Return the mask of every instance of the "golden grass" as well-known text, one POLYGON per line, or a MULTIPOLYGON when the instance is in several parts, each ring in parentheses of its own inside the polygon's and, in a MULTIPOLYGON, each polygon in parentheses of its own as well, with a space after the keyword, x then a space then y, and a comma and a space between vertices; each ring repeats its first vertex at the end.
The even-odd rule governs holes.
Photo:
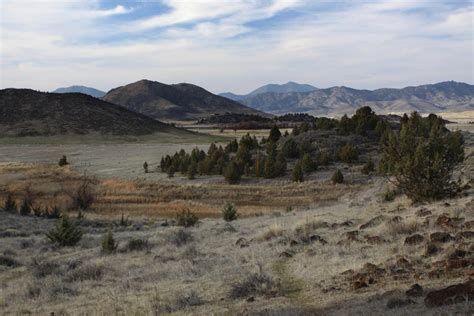
MULTIPOLYGON (((200 217, 220 217, 223 205, 228 202, 234 203, 238 209, 239 216, 244 217, 259 215, 285 209, 289 207, 306 207, 337 200, 343 194, 351 190, 357 190, 358 186, 334 186, 328 183, 307 182, 302 184, 276 180, 272 183, 261 185, 252 184, 230 185, 223 183, 215 183, 203 185, 181 184, 169 182, 162 183, 111 179, 97 180, 96 191, 96 200, 90 212, 100 215, 113 216, 127 215, 134 216, 167 217, 174 217, 176 213, 186 207, 190 209, 200 217)), ((79 184, 81 175, 69 168, 65 167, 25 164, 0 164, 0 185, 0 204, 4 200, 9 192, 13 194, 15 199, 20 203, 24 189, 29 185, 33 191, 37 193, 37 204, 43 207, 57 205, 66 208, 69 199, 65 191, 70 190, 79 184)))

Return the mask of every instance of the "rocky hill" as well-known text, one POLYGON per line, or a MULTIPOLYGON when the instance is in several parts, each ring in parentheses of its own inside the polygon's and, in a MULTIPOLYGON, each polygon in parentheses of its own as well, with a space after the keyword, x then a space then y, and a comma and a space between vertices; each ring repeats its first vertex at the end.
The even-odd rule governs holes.
POLYGON ((41 136, 64 135, 85 135, 89 134, 106 135, 143 135, 156 133, 177 134, 190 134, 190 132, 180 129, 171 126, 105 101, 80 93, 69 93, 65 94, 47 93, 26 89, 5 89, 0 91, 0 136, 41 136))
POLYGON ((328 115, 335 116, 354 113, 357 108, 368 105, 378 113, 398 113, 418 111, 423 113, 427 113, 474 110, 474 86, 464 83, 450 81, 441 83, 394 89, 383 88, 375 90, 361 90, 344 87, 335 87, 307 92, 274 93, 270 92, 262 93, 239 100, 243 104, 253 107, 259 110, 275 114, 294 112, 303 112, 315 115, 328 115))
POLYGON ((248 94, 244 95, 240 95, 234 94, 230 92, 220 94, 220 95, 230 99, 238 101, 254 96, 264 93, 280 93, 303 92, 310 92, 318 89, 311 85, 305 84, 301 84, 291 81, 285 84, 268 84, 258 88, 254 90, 248 94))
POLYGON ((59 88, 51 92, 56 93, 81 93, 89 95, 94 97, 99 98, 103 97, 106 93, 106 92, 93 88, 84 86, 80 86, 74 85, 75 86, 65 87, 59 88))
POLYGON ((194 120, 204 118, 213 114, 235 113, 242 114, 252 114, 269 116, 266 114, 229 99, 215 95, 208 91, 195 85, 184 83, 168 85, 158 82, 147 80, 141 80, 137 82, 113 89, 102 98, 106 101, 123 106, 130 110, 144 114, 155 119, 174 120, 194 120))

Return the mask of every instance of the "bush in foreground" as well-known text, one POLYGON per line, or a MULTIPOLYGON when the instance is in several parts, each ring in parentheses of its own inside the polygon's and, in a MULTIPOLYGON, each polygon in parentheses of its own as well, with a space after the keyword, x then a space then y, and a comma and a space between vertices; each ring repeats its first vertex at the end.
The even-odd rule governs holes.
POLYGON ((102 241, 102 252, 106 254, 109 254, 115 252, 117 248, 117 244, 113 237, 112 231, 111 230, 107 230, 109 231, 103 236, 102 241))
POLYGON ((177 218, 176 218, 178 227, 179 226, 190 227, 195 225, 198 221, 198 217, 190 210, 186 208, 181 211, 181 212, 177 214, 177 218))

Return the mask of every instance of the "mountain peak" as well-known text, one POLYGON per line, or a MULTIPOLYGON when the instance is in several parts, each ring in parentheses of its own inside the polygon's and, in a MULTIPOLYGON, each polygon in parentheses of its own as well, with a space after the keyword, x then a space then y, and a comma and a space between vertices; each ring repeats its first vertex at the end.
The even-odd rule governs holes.
POLYGON ((51 92, 56 93, 81 93, 92 96, 98 98, 99 98, 103 97, 106 93, 103 91, 93 88, 85 86, 79 85, 71 85, 73 86, 65 87, 61 87, 51 92))

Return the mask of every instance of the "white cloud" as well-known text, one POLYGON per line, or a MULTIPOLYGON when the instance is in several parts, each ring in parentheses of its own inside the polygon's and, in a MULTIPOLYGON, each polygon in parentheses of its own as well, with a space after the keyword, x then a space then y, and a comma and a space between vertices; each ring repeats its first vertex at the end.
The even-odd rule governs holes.
POLYGON ((27 0, 1 1, 2 13, 1 87, 29 87, 47 90, 66 85, 81 84, 107 89, 144 78, 170 83, 177 82, 192 82, 216 92, 229 91, 246 92, 261 84, 292 80, 310 83, 320 87, 343 85, 365 88, 375 88, 385 86, 401 86, 448 80, 473 82, 473 53, 472 8, 454 8, 425 1, 388 1, 341 5, 335 10, 322 9, 312 1, 281 0, 273 1, 166 1, 171 9, 168 13, 128 23, 122 27, 102 21, 112 15, 133 14, 133 9, 118 5, 111 9, 101 11, 98 1, 87 2, 75 0, 61 1, 37 1, 27 0), (295 17, 276 21, 263 29, 248 23, 272 17, 286 9, 300 9, 295 17), (102 41, 110 37, 121 37, 114 41, 102 41), (159 33, 153 33, 153 28, 161 28, 159 33))

